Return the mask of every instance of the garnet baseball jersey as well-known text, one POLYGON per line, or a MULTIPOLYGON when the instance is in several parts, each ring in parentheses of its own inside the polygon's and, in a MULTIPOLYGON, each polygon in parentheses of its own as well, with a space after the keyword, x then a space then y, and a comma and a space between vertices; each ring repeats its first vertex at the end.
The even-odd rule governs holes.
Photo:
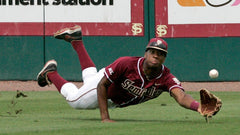
POLYGON ((106 67, 105 70, 104 74, 108 79, 108 80, 112 82, 107 91, 108 99, 110 99, 120 107, 125 107, 127 106, 141 103, 157 97, 164 91, 169 92, 174 88, 178 87, 179 88, 183 90, 181 86, 181 84, 175 76, 171 74, 169 69, 163 65, 162 66, 162 70, 160 74, 154 79, 150 80, 147 80, 146 76, 144 75, 143 68, 143 62, 145 58, 141 57, 121 57, 114 62, 106 67))

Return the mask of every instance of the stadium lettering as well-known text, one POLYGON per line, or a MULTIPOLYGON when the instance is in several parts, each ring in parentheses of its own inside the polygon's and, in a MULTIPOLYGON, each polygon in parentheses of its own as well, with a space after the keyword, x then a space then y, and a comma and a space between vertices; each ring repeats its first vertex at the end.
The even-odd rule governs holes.
MULTIPOLYGON (((110 5, 110 6, 114 4, 114 0, 54 0, 51 4, 54 5, 95 5, 93 6, 102 5, 110 5)), ((23 6, 30 5, 49 5, 50 3, 49 4, 48 0, 0 0, 0 6, 3 5, 25 5, 23 6)))
POLYGON ((96 5, 94 6, 101 5, 113 5, 113 0, 58 0, 54 0, 53 5, 61 5, 59 4, 68 5, 79 5, 77 4, 82 5, 96 5), (108 1, 108 3, 106 2, 108 1))
MULTIPOLYGON (((30 5, 35 5, 35 1, 33 0, 0 0, 0 5, 25 5, 23 6, 30 5)), ((49 3, 45 0, 36 0, 36 4, 39 5, 43 5, 41 4, 45 5, 48 5, 49 3)))

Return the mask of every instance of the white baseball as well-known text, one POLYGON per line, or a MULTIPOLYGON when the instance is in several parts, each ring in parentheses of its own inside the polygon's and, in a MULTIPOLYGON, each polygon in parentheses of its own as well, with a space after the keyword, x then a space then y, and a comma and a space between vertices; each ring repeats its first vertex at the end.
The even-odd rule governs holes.
POLYGON ((218 77, 219 76, 219 72, 215 69, 213 69, 209 71, 209 74, 210 78, 214 78, 213 79, 218 77))

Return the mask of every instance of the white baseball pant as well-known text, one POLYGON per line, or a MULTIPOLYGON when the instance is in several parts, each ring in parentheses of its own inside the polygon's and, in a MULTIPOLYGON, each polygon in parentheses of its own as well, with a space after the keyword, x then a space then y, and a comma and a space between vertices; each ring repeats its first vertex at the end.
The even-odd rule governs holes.
MULTIPOLYGON (((96 67, 90 67, 83 70, 82 73, 83 84, 81 88, 77 88, 73 83, 69 82, 63 85, 61 89, 61 94, 63 95, 70 106, 76 109, 94 109, 98 108, 97 91, 97 86, 99 82, 104 75, 104 69, 105 68, 101 69, 98 73, 96 67)), ((113 108, 117 106, 109 99, 108 102, 108 107, 109 107, 113 108)))

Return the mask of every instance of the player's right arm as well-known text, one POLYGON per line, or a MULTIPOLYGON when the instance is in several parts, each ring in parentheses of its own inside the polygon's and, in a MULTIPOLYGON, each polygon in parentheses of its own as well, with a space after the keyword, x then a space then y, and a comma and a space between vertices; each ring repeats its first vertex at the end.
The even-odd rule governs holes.
POLYGON ((99 103, 100 115, 103 123, 104 122, 114 122, 112 119, 111 121, 108 110, 107 94, 107 89, 110 85, 111 83, 104 75, 103 77, 98 84, 97 89, 98 105, 99 103))
POLYGON ((115 122, 111 120, 110 119, 108 110, 107 99, 107 92, 108 88, 111 84, 112 83, 120 77, 127 67, 126 68, 126 63, 129 58, 130 57, 120 57, 111 64, 106 67, 105 68, 104 76, 103 77, 98 84, 97 89, 98 101, 102 122, 115 122))

